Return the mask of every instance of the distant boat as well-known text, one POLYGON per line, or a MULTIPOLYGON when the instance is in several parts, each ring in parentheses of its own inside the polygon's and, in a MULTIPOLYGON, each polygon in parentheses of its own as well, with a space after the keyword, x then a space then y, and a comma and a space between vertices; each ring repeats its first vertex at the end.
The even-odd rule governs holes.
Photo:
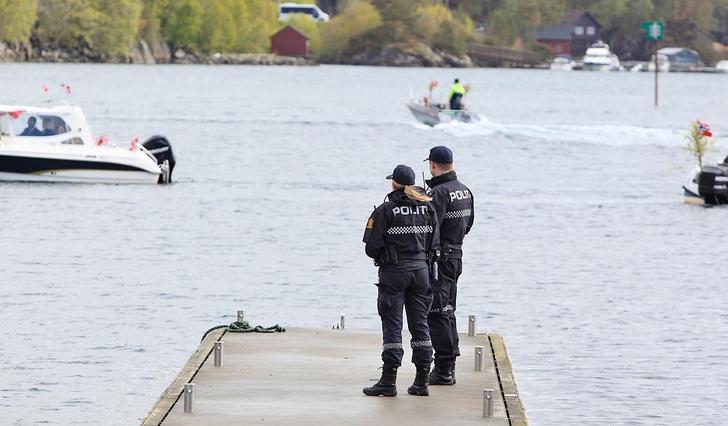
POLYGON ((719 72, 728 73, 728 60, 722 60, 718 62, 715 67, 719 72))
POLYGON ((608 71, 619 70, 621 69, 621 65, 617 56, 610 51, 609 45, 599 40, 586 50, 583 60, 583 69, 590 71, 608 71))
MULTIPOLYGON (((657 53, 657 68, 659 72, 669 72, 671 63, 667 55, 661 53, 657 53)), ((648 65, 648 72, 655 72, 655 55, 653 54, 648 65)))
MULTIPOLYGON (((481 120, 478 115, 466 109, 465 105, 461 103, 462 109, 450 109, 450 105, 444 104, 432 103, 433 91, 440 85, 435 79, 429 83, 429 93, 421 99, 416 100, 410 100, 406 105, 415 118, 422 123, 433 127, 439 123, 457 121, 467 123, 481 120)), ((466 93, 468 89, 468 85, 466 85, 466 93)))
POLYGON ((427 104, 422 101, 411 101, 406 104, 409 110, 418 121, 429 126, 434 126, 440 123, 456 121, 468 123, 480 120, 478 115, 467 110, 454 110, 447 108, 443 105, 437 104, 427 104))
POLYGON ((572 57, 569 55, 558 55, 554 57, 550 63, 549 68, 553 70, 558 70, 569 71, 573 70, 576 64, 572 57))

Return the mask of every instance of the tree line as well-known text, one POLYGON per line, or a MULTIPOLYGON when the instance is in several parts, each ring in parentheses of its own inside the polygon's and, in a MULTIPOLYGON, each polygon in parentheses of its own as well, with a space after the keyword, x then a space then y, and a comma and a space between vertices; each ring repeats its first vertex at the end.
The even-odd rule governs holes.
MULTIPOLYGON (((125 56, 139 39, 162 42, 195 53, 268 53, 270 35, 286 24, 291 24, 308 35, 312 54, 335 60, 369 49, 392 45, 414 48, 422 46, 458 55, 466 54, 468 42, 476 42, 523 49, 544 50, 534 40, 535 33, 546 26, 558 23, 569 10, 576 8, 589 10, 603 26, 602 34, 619 55, 640 59, 649 54, 649 46, 643 42, 639 26, 640 21, 658 19, 666 21, 668 42, 698 48, 704 56, 712 53, 711 42, 728 34, 728 0, 337 0, 337 13, 330 22, 317 23, 303 16, 294 17, 288 23, 278 22, 278 2, 274 0, 0 0, 0 40, 17 45, 31 44, 56 48, 84 48, 109 56, 125 56)), ((308 4, 314 0, 285 0, 308 4)))

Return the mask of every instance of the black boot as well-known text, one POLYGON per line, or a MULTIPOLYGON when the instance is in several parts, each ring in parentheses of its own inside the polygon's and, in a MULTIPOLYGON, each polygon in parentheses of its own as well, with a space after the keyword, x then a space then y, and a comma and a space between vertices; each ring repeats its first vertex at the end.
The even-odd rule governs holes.
POLYGON ((452 383, 453 385, 456 384, 455 367, 455 359, 453 359, 450 364, 450 371, 452 378, 452 383))
POLYGON ((429 385, 454 385, 454 379, 451 370, 451 360, 437 361, 436 359, 435 363, 435 367, 429 375, 429 385))
POLYGON ((370 396, 397 396, 396 383, 397 367, 385 364, 382 368, 382 374, 380 379, 377 383, 370 387, 366 387, 362 390, 364 394, 370 396))
POLYGON ((416 372, 416 376, 413 384, 407 390, 410 395, 425 396, 429 396, 428 385, 428 376, 430 368, 429 365, 423 365, 421 366, 417 366, 416 372))

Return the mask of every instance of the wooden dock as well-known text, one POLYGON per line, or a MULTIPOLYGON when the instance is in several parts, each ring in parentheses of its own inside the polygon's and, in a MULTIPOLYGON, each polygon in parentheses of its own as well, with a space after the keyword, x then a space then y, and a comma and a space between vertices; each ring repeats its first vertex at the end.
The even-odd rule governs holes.
MULTIPOLYGON (((461 335, 460 344, 462 355, 458 360, 456 386, 430 386, 430 397, 409 396, 406 391, 414 377, 414 366, 408 361, 412 351, 405 349, 405 361, 397 374, 398 397, 365 397, 360 389, 373 383, 379 378, 381 334, 375 331, 312 329, 293 329, 281 333, 230 333, 222 329, 211 332, 203 341, 171 384, 160 397, 141 425, 249 425, 254 424, 277 425, 368 425, 376 424, 419 425, 504 425, 527 426, 528 422, 515 382, 511 364, 502 337, 497 334, 461 335), (194 383, 194 412, 185 414, 182 394, 186 383, 194 383), (493 389, 493 417, 483 418, 483 389, 493 389), (223 366, 214 367, 213 347, 216 341, 223 341, 223 366), (484 346, 484 363, 483 371, 475 371, 475 346, 484 346)), ((404 333, 405 343, 410 338, 404 333)))

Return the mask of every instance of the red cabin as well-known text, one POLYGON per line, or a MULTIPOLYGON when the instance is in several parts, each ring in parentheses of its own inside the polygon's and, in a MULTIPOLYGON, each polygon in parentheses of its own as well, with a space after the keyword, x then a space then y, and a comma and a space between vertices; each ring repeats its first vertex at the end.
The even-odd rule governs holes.
POLYGON ((291 26, 286 26, 271 36, 271 52, 275 54, 286 56, 308 56, 309 50, 309 39, 304 33, 291 26))

